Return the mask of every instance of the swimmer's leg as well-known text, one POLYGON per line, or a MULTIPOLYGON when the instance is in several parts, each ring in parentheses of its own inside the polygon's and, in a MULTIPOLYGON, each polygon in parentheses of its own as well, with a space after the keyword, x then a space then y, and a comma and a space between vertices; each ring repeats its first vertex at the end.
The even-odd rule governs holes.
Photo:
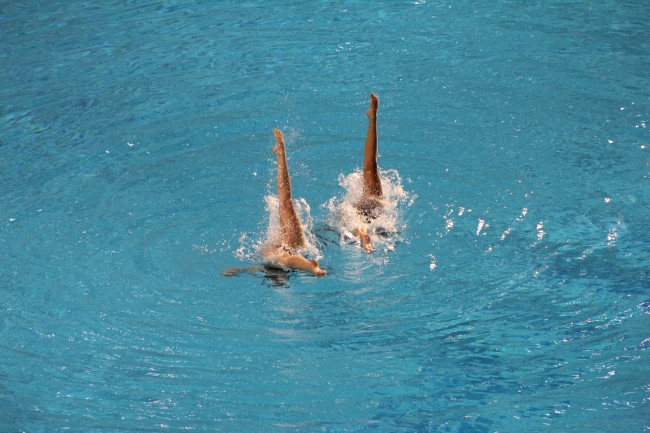
POLYGON ((276 258, 282 264, 288 268, 293 269, 304 270, 313 273, 314 275, 321 276, 327 273, 319 267, 317 260, 313 259, 310 261, 300 255, 284 254, 276 258))
MULTIPOLYGON (((357 205, 360 212, 369 211, 371 208, 382 205, 377 201, 383 199, 383 194, 377 162, 378 147, 377 128, 377 114, 379 102, 377 96, 372 93, 370 95, 370 104, 369 108, 366 112, 369 120, 368 129, 364 147, 363 180, 363 197, 357 205)), ((375 251, 366 227, 356 227, 354 232, 360 239, 364 251, 369 252, 375 251)))
POLYGON ((367 252, 372 252, 374 251, 374 247, 372 244, 370 237, 366 228, 364 227, 360 227, 362 228, 355 228, 354 233, 354 234, 358 236, 361 242, 363 250, 367 252))
POLYGON ((281 131, 274 129, 274 134, 276 143, 272 150, 277 157, 278 169, 277 185, 279 204, 280 242, 289 249, 302 248, 306 243, 303 231, 302 225, 295 210, 292 199, 290 178, 286 161, 286 154, 284 142, 284 137, 281 131))
POLYGON ((368 130, 364 147, 363 180, 363 185, 364 199, 377 198, 382 199, 383 195, 377 163, 378 144, 377 131, 377 114, 379 102, 377 96, 372 93, 370 95, 370 106, 366 113, 369 120, 368 130))

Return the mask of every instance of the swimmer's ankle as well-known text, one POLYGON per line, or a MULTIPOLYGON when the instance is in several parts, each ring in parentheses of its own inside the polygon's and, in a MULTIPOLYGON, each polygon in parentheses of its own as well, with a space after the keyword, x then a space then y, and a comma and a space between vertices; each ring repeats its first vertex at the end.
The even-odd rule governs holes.
POLYGON ((285 150, 284 139, 283 133, 278 129, 276 127, 273 131, 276 143, 272 149, 273 153, 277 155, 277 156, 281 156, 284 152, 285 150))
POLYGON ((378 97, 372 93, 370 95, 370 106, 366 113, 369 119, 372 121, 376 120, 377 116, 379 101, 378 97))

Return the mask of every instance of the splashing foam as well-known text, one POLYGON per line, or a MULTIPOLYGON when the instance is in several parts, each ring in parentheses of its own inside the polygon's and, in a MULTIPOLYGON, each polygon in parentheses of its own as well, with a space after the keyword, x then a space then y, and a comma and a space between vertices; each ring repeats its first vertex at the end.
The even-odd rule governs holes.
POLYGON ((489 227, 489 226, 485 221, 485 220, 479 218, 476 232, 476 236, 479 236, 484 227, 489 227))
POLYGON ((543 239, 546 233, 544 230, 543 222, 541 221, 539 222, 538 222, 536 227, 537 233, 537 240, 540 241, 543 239))
POLYGON ((357 170, 348 175, 339 175, 339 184, 346 190, 342 196, 330 199, 325 206, 329 211, 329 224, 339 230, 343 242, 357 238, 352 234, 357 227, 366 227, 376 248, 381 244, 385 250, 392 250, 397 239, 395 235, 399 232, 398 204, 405 203, 409 206, 413 204, 416 196, 406 192, 402 186, 402 180, 397 170, 392 169, 381 172, 382 189, 384 196, 382 213, 368 224, 365 219, 359 214, 355 205, 363 198, 363 174, 361 170, 357 170))
POLYGON ((436 269, 437 267, 436 259, 434 255, 430 254, 428 256, 431 260, 429 266, 429 270, 432 271, 436 269))
MULTIPOLYGON (((265 207, 269 215, 269 220, 264 239, 253 240, 248 233, 244 233, 240 236, 239 243, 240 245, 235 254, 237 258, 243 261, 253 261, 257 262, 265 260, 263 253, 266 249, 278 246, 280 243, 279 202, 277 196, 269 195, 264 197, 265 203, 265 207)), ((295 252, 310 258, 314 258, 320 260, 322 257, 316 245, 316 240, 313 234, 313 220, 311 216, 311 208, 304 198, 294 199, 294 207, 303 225, 303 231, 306 241, 306 246, 295 252)))
MULTIPOLYGON (((321 259, 321 255, 316 245, 316 240, 313 234, 313 220, 311 214, 311 208, 304 198, 301 198, 293 200, 295 209, 302 224, 306 242, 306 246, 295 252, 312 258, 321 259)), ((268 195, 265 198, 267 212, 269 212, 269 223, 264 241, 258 243, 257 251, 259 255, 266 247, 278 246, 281 243, 279 237, 280 232, 279 213, 279 201, 276 196, 268 195)))
POLYGON ((235 252, 235 256, 240 260, 245 261, 250 260, 254 257, 255 253, 255 249, 250 241, 247 233, 242 233, 239 239, 239 246, 235 252))

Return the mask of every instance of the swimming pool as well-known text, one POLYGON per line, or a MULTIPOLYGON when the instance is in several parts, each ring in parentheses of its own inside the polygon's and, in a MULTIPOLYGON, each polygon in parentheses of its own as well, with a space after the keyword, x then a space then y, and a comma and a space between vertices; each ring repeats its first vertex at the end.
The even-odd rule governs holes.
POLYGON ((650 429, 648 172, 650 6, 643 2, 614 0, 589 4, 573 1, 519 2, 491 2, 242 2, 23 2, 0 5, 0 125, 0 309, 0 431, 423 432, 638 432, 650 429), (267 233, 266 196, 274 193, 273 127, 285 130, 294 196, 305 200, 326 278, 298 274, 221 276, 225 267, 255 265, 254 247, 267 233), (380 95, 379 165, 402 189, 393 241, 369 256, 341 238, 332 221, 330 204, 344 199, 346 178, 360 166, 369 92, 380 95))

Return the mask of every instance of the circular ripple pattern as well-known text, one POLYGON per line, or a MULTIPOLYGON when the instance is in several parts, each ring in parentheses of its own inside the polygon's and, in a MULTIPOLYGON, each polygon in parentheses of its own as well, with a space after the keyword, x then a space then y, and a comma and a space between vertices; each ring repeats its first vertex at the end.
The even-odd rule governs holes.
POLYGON ((650 348, 648 135, 649 6, 640 2, 607 0, 588 5, 579 2, 441 1, 385 2, 113 2, 10 2, 0 7, 0 130, 0 432, 131 432, 154 431, 264 432, 637 432, 648 430, 650 348), (255 266, 255 245, 263 240, 270 222, 264 198, 275 193, 274 126, 285 131, 294 197, 306 206, 326 278, 281 271, 222 276, 225 268, 255 266), (402 196, 390 221, 396 232, 370 256, 342 238, 331 212, 346 196, 346 180, 361 167, 369 92, 379 94, 379 166, 398 182, 402 196))

